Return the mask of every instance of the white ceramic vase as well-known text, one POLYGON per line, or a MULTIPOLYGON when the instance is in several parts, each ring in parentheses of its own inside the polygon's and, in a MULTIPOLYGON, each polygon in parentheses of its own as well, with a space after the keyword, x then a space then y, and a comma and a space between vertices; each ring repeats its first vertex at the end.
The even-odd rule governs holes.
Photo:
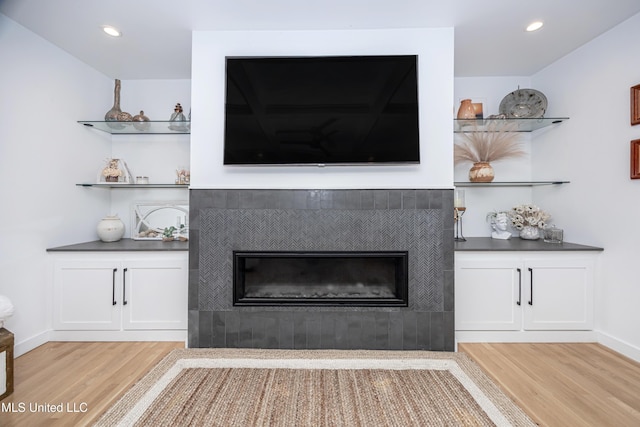
POLYGON ((524 227, 520 232, 520 237, 521 239, 530 240, 536 240, 540 238, 539 229, 538 227, 528 226, 524 226, 524 227))
POLYGON ((114 242, 119 240, 123 237, 125 230, 124 224, 117 215, 112 216, 107 216, 100 221, 97 226, 97 233, 99 238, 104 242, 114 242))

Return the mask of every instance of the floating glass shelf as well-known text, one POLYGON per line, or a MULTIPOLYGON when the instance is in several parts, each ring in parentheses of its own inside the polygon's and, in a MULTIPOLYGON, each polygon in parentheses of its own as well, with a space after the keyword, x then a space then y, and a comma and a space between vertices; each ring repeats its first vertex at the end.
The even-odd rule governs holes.
POLYGON ((128 189, 139 188, 143 188, 147 189, 152 188, 189 188, 189 184, 129 184, 107 183, 80 183, 75 186, 85 187, 108 188, 128 189))
POLYGON ((567 181, 521 181, 499 182, 461 182, 457 181, 459 182, 454 182, 454 186, 459 187, 531 187, 535 186, 556 185, 567 184, 571 182, 567 181))
POLYGON ((559 117, 555 118, 521 118, 515 119, 511 118, 499 119, 454 119, 454 133, 479 132, 487 132, 489 125, 495 125, 494 131, 499 131, 502 125, 512 125, 516 128, 510 132, 531 132, 542 128, 561 123, 570 118, 566 117, 559 117))
POLYGON ((82 125, 112 134, 190 134, 191 122, 187 121, 178 122, 174 121, 159 121, 137 122, 105 121, 77 121, 82 125))

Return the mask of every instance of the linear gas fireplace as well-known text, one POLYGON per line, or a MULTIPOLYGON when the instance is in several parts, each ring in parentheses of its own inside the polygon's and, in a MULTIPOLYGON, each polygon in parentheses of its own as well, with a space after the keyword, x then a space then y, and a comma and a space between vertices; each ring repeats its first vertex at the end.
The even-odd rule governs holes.
POLYGON ((370 251, 364 252, 342 251, 258 252, 233 251, 234 277, 233 305, 238 306, 326 305, 345 306, 387 306, 406 307, 408 303, 408 255, 406 251, 398 252, 370 251))
POLYGON ((189 300, 189 347, 305 349, 454 350, 453 189, 190 189, 189 300))

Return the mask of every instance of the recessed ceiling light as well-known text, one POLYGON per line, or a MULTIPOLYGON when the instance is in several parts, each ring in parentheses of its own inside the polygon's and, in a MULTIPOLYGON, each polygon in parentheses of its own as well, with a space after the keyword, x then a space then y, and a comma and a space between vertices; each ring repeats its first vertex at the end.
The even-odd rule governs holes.
POLYGON ((111 26, 108 26, 106 25, 102 27, 103 31, 107 34, 114 37, 119 37, 121 36, 121 32, 117 29, 111 26))
POLYGON ((544 26, 542 25, 544 25, 542 21, 536 21, 534 22, 533 22, 526 27, 526 31, 528 32, 532 32, 538 30, 544 26))

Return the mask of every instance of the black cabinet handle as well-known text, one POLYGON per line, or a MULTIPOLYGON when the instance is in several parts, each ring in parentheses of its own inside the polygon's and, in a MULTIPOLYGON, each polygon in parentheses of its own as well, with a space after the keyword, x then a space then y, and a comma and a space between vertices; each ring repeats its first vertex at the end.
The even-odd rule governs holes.
POLYGON ((115 297, 115 278, 117 270, 117 268, 114 268, 112 272, 112 305, 116 305, 117 303, 115 297))
POLYGON ((522 283, 522 272, 520 268, 517 268, 518 276, 519 276, 518 283, 519 288, 518 293, 519 291, 517 305, 519 306, 521 305, 521 301, 522 283))
POLYGON ((126 268, 124 268, 123 273, 123 305, 127 305, 126 294, 126 274, 128 269, 126 268))
POLYGON ((529 305, 533 305, 533 270, 532 268, 528 268, 528 269, 530 273, 530 299, 528 302, 529 305))

